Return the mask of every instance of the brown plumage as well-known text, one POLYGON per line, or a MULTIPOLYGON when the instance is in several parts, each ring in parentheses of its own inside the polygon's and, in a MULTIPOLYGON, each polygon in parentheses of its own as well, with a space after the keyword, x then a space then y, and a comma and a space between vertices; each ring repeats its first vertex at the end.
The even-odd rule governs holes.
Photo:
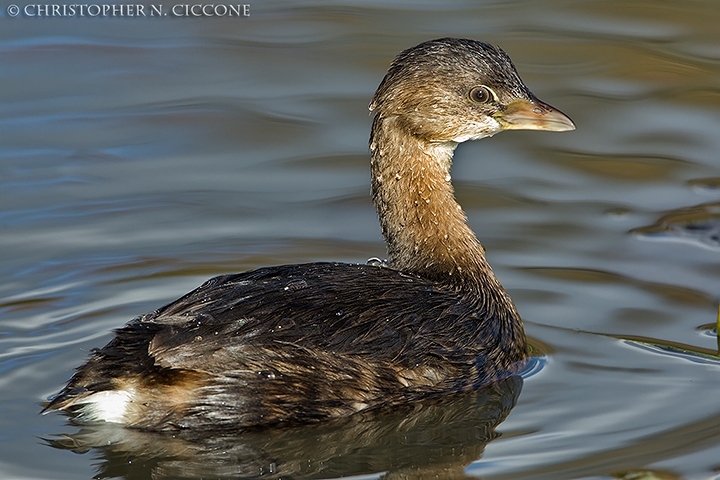
POLYGON ((492 135, 506 129, 571 130, 574 126, 567 116, 536 99, 521 81, 507 55, 498 48, 474 40, 438 39, 411 48, 397 56, 370 104, 375 115, 370 142, 373 197, 389 252, 388 266, 318 263, 270 267, 240 274, 217 277, 165 307, 127 323, 109 344, 96 351, 45 409, 66 410, 82 421, 111 421, 146 429, 231 429, 288 422, 311 422, 477 387, 507 375, 528 353, 522 322, 510 298, 497 279, 453 194, 450 171, 454 148, 460 142, 492 135))

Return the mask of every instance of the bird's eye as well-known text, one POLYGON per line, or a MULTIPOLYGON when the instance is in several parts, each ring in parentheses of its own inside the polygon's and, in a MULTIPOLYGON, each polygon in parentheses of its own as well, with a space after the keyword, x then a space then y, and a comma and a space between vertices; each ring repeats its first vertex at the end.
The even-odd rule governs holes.
POLYGON ((483 85, 472 87, 469 93, 469 96, 472 101, 476 103, 487 103, 497 98, 495 93, 488 87, 483 85))

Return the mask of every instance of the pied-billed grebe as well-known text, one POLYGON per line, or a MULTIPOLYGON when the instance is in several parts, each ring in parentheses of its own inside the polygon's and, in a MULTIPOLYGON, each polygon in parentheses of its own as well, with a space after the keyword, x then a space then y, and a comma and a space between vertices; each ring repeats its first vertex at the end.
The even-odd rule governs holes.
POLYGON ((144 429, 163 430, 183 428, 238 428, 287 422, 310 422, 476 387, 502 377, 529 354, 523 326, 515 306, 487 263, 483 248, 467 224, 466 217, 454 198, 450 175, 453 152, 459 142, 486 137, 508 129, 563 131, 575 129, 570 118, 536 98, 521 81, 509 57, 499 48, 473 40, 444 38, 423 43, 397 55, 369 106, 375 114, 370 141, 373 197, 389 252, 388 266, 332 263, 317 263, 269 267, 239 274, 216 277, 171 304, 132 320, 78 369, 65 388, 47 404, 45 410, 66 410, 82 421, 110 421, 144 429))

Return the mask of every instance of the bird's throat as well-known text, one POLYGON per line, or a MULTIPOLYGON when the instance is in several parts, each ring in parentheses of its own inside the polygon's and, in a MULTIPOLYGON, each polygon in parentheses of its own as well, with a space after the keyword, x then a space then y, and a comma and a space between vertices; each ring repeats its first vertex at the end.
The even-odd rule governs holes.
POLYGON ((428 142, 411 134, 392 117, 378 115, 374 122, 370 144, 371 154, 372 192, 384 236, 388 246, 389 262, 392 268, 426 277, 443 283, 458 284, 468 287, 482 279, 499 285, 484 255, 484 249, 468 225, 465 214, 455 199, 450 176, 453 155, 456 144, 451 142, 428 142))

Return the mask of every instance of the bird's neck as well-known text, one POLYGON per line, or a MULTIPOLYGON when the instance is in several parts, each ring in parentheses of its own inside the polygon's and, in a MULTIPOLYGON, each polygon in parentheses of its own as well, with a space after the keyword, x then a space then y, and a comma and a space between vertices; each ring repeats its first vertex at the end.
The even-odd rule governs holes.
POLYGON ((370 141, 373 197, 388 248, 390 266, 398 270, 418 275, 435 281, 470 290, 492 294, 492 301, 516 311, 511 300, 495 276, 485 257, 484 249, 468 225, 466 216, 455 199, 450 173, 455 142, 438 143, 426 141, 413 135, 400 125, 397 118, 378 115, 374 122, 370 141))

